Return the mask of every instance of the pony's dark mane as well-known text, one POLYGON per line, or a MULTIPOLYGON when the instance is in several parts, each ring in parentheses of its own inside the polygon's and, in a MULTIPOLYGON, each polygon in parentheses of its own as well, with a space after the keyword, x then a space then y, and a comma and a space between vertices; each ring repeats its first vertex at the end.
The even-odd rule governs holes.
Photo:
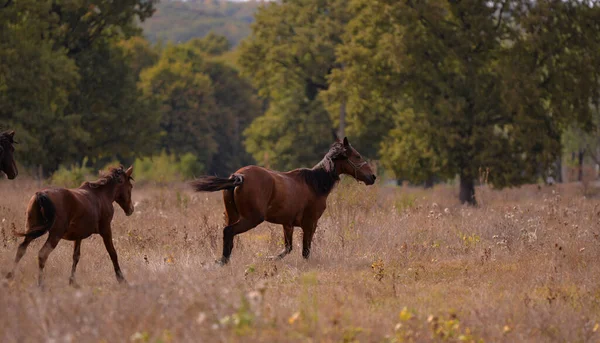
POLYGON ((334 162, 342 156, 345 150, 343 144, 339 142, 335 142, 331 146, 328 152, 320 162, 311 169, 300 169, 299 172, 305 181, 315 192, 318 196, 328 195, 340 179, 336 172, 334 162))
POLYGON ((110 168, 108 172, 101 172, 100 178, 98 180, 91 182, 84 182, 83 186, 88 186, 92 188, 98 188, 102 186, 107 185, 113 182, 119 182, 121 176, 126 174, 122 166, 115 168, 110 168))
POLYGON ((14 142, 13 138, 9 133, 9 131, 3 131, 5 132, 0 132, 0 145, 4 147, 6 147, 13 144, 14 142))

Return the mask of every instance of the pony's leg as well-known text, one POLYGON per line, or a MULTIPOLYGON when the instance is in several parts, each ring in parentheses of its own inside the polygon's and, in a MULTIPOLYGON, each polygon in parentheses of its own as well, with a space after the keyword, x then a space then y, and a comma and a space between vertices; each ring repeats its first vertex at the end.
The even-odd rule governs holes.
POLYGON ((247 231, 255 227, 264 221, 263 217, 258 217, 260 218, 252 219, 242 218, 238 221, 232 225, 226 226, 223 231, 223 255, 219 263, 223 265, 228 263, 233 247, 233 240, 236 235, 247 231))
POLYGON ((282 252, 278 254, 275 258, 277 259, 281 259, 291 252, 293 248, 292 242, 293 238, 293 231, 294 227, 291 225, 283 225, 285 246, 282 252))
POLYGON ((74 246, 73 261, 71 275, 69 281, 70 286, 78 287, 78 286, 75 280, 75 274, 77 265, 79 261, 80 255, 81 240, 77 240, 74 242, 74 246))
POLYGON ((50 253, 54 250, 61 238, 61 237, 53 235, 49 235, 49 236, 43 247, 40 250, 38 259, 39 265, 38 287, 43 287, 43 271, 46 262, 50 253))
POLYGON ((303 234, 303 247, 302 256, 306 259, 308 259, 310 255, 311 247, 313 236, 316 230, 316 224, 310 224, 304 225, 302 226, 303 234))
POLYGON ((12 269, 6 276, 7 279, 11 279, 14 275, 14 273, 19 262, 22 258, 26 252, 26 250, 28 246, 33 240, 33 238, 26 236, 23 242, 18 247, 13 267, 12 269))
POLYGON ((113 244, 111 230, 107 230, 107 232, 102 235, 103 241, 108 253, 109 253, 111 260, 113 264, 117 279, 119 283, 125 283, 126 281, 122 274, 118 261, 117 254, 113 244))

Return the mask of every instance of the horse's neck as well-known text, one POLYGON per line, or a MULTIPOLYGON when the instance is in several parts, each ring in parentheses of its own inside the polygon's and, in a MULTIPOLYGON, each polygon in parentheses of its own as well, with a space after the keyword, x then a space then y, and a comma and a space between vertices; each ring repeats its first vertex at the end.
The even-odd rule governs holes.
POLYGON ((328 166, 327 161, 322 161, 314 167, 307 172, 312 174, 312 176, 305 180, 316 190, 318 195, 321 196, 327 197, 331 192, 339 180, 336 167, 333 163, 328 166))
POLYGON ((91 193, 105 201, 111 203, 115 201, 116 191, 117 186, 115 183, 111 182, 107 184, 95 187, 93 187, 89 184, 86 185, 88 189, 89 189, 91 193))

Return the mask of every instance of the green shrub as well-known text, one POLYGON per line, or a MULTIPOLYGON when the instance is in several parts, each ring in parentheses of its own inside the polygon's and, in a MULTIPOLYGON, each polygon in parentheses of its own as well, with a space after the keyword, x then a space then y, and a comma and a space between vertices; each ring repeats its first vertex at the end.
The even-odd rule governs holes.
POLYGON ((160 155, 151 157, 137 158, 134 163, 134 178, 139 181, 155 182, 160 183, 166 183, 185 180, 201 174, 204 169, 203 163, 199 162, 196 156, 191 153, 186 153, 178 158, 173 154, 167 154, 164 150, 160 155))
POLYGON ((92 173, 92 169, 85 167, 88 160, 86 156, 80 165, 75 164, 68 168, 60 166, 58 170, 52 174, 50 181, 53 185, 71 188, 79 187, 92 173))

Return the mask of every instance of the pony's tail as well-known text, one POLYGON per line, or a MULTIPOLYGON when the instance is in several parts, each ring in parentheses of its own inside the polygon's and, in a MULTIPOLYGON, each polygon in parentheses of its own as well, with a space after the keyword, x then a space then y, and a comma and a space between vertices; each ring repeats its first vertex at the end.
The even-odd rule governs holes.
POLYGON ((32 206, 28 211, 35 211, 37 210, 43 222, 33 227, 30 227, 26 233, 16 233, 17 236, 28 237, 34 239, 39 237, 43 235, 53 226, 56 216, 56 209, 53 203, 46 193, 37 192, 35 196, 35 201, 34 206, 37 205, 37 208, 32 206))
POLYGON ((238 186, 242 185, 244 180, 243 176, 239 174, 234 174, 227 178, 223 178, 212 176, 203 176, 189 183, 196 192, 212 192, 222 190, 233 189, 238 186))

